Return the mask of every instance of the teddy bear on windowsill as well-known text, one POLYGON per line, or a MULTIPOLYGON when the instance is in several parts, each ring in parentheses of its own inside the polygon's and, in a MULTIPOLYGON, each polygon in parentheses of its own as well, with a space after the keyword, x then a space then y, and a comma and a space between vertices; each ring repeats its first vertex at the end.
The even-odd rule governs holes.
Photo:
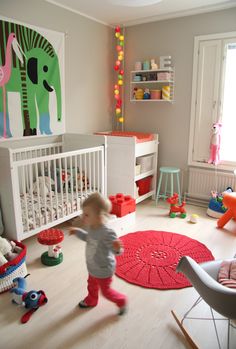
POLYGON ((212 129, 211 139, 210 146, 210 157, 208 161, 209 164, 212 164, 217 165, 220 161, 220 153, 221 135, 221 130, 222 124, 219 122, 213 124, 212 129))

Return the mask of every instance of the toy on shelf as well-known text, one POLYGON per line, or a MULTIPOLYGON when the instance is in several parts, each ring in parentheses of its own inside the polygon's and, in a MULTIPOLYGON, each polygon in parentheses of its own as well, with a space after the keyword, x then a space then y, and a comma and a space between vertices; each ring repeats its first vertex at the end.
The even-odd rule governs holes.
POLYGON ((144 91, 145 90, 141 89, 134 88, 134 93, 135 99, 139 100, 143 99, 144 95, 144 91))
POLYGON ((151 96, 149 88, 145 88, 144 91, 143 99, 150 99, 150 95, 151 96))
POLYGON ((214 123, 212 127, 212 132, 210 146, 210 157, 208 161, 209 164, 212 164, 217 165, 220 161, 220 152, 221 134, 221 130, 222 124, 218 122, 219 123, 214 123))
POLYGON ((158 65, 155 63, 155 59, 151 59, 151 69, 153 70, 157 70, 158 69, 158 65))
POLYGON ((227 208, 227 210, 217 222, 217 226, 220 228, 223 228, 224 226, 231 218, 236 219, 236 193, 234 192, 230 193, 228 193, 224 195, 223 199, 223 203, 227 208))
POLYGON ((172 64, 171 57, 172 56, 160 56, 160 69, 170 68, 172 64))
POLYGON ((135 211, 136 209, 136 203, 134 198, 133 198, 129 195, 125 195, 121 193, 119 193, 115 195, 117 196, 109 196, 109 200, 110 200, 112 205, 112 209, 110 213, 115 215, 118 217, 122 217, 126 215, 135 211))
POLYGON ((227 210, 227 209, 223 204, 223 198, 226 193, 230 193, 234 191, 231 189, 233 188, 229 187, 224 191, 225 192, 219 193, 215 191, 211 191, 211 199, 210 199, 207 211, 207 215, 214 218, 220 218, 227 210))
POLYGON ((12 293, 12 303, 24 306, 24 307, 29 310, 21 317, 21 323, 25 323, 28 322, 34 312, 38 310, 39 308, 40 307, 46 304, 48 300, 46 296, 44 291, 40 290, 38 291, 32 290, 28 292, 26 292, 26 282, 25 278, 30 274, 28 274, 24 277, 18 277, 13 280, 16 286, 10 290, 10 293, 12 293))
POLYGON ((180 213, 180 217, 183 218, 185 218, 187 214, 185 208, 184 208, 186 203, 183 201, 181 205, 178 205, 179 199, 179 197, 177 193, 174 193, 172 197, 167 198, 166 201, 170 204, 170 208, 169 215, 171 218, 175 218, 177 213, 180 213))
POLYGON ((53 266, 59 264, 63 261, 63 255, 61 251, 61 246, 56 244, 58 244, 63 241, 64 237, 64 233, 60 230, 51 228, 40 232, 37 237, 40 244, 47 245, 48 247, 48 251, 44 252, 41 256, 41 260, 43 264, 49 266, 53 266))

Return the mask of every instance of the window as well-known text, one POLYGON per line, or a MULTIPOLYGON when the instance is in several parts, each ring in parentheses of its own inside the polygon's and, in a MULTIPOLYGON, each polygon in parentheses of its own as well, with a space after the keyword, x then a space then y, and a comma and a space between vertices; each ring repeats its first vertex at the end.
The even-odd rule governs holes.
POLYGON ((219 34, 207 36, 196 37, 195 40, 192 93, 191 116, 190 136, 189 147, 189 165, 196 165, 206 167, 213 167, 207 163, 209 156, 209 149, 212 123, 221 121, 223 125, 222 129, 221 154, 221 164, 217 166, 223 169, 230 169, 235 168, 236 164, 236 72, 236 33, 229 33, 225 34, 219 34))
POLYGON ((222 105, 222 120, 223 126, 222 130, 221 153, 221 158, 225 161, 236 162, 236 38, 234 41, 229 43, 225 43, 225 52, 224 56, 225 66, 224 83, 222 105))

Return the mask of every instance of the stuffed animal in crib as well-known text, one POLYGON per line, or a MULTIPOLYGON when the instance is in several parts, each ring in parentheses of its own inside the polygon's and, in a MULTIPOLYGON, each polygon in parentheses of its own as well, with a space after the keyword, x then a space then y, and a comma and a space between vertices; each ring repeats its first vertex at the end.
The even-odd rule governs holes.
POLYGON ((52 190, 52 186, 56 184, 55 183, 53 179, 47 176, 39 176, 37 180, 33 184, 33 193, 38 194, 43 197, 49 195, 51 191, 52 196, 54 193, 52 190))
POLYGON ((86 176, 84 171, 81 172, 83 173, 79 172, 78 171, 77 178, 77 184, 79 192, 81 190, 87 190, 89 185, 89 181, 87 176, 86 176))
POLYGON ((209 164, 212 164, 217 165, 220 161, 220 153, 221 135, 221 130, 222 124, 218 122, 219 123, 214 123, 212 127, 212 132, 210 146, 210 157, 208 161, 209 164))
POLYGON ((16 244, 12 241, 10 241, 4 238, 0 237, 0 266, 12 260, 16 257, 17 257, 18 253, 15 249, 16 248, 16 244))
POLYGON ((29 275, 29 274, 24 277, 18 277, 12 280, 17 285, 9 291, 12 295, 12 303, 23 306, 27 309, 29 309, 21 318, 21 323, 25 323, 28 322, 34 312, 38 310, 39 308, 40 307, 46 304, 48 300, 45 294, 42 290, 37 291, 33 290, 26 292, 26 282, 25 278, 29 275))

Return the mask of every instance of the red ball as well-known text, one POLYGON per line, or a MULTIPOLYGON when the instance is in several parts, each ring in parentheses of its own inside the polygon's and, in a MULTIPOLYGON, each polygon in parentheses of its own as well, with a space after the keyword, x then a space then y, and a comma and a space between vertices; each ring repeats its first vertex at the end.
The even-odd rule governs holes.
POLYGON ((121 30, 120 26, 116 26, 115 31, 116 32, 120 32, 121 30))
POLYGON ((114 68, 115 71, 118 71, 119 70, 119 66, 115 65, 114 68))
POLYGON ((120 75, 124 75, 124 70, 120 70, 119 73, 120 75))

